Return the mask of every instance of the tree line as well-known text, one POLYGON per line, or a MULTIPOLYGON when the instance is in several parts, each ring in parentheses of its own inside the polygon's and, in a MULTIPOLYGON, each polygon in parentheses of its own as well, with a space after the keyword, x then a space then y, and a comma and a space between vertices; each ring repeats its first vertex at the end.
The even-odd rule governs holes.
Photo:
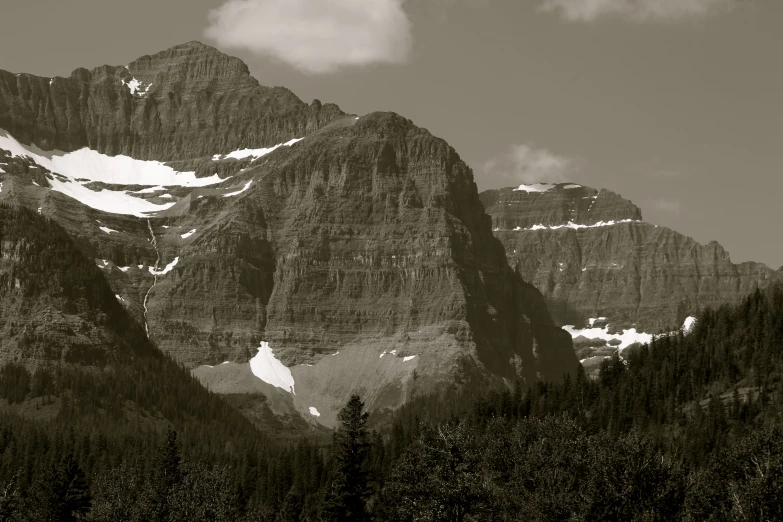
POLYGON ((103 364, 36 366, 9 363, 0 368, 0 397, 7 408, 24 414, 0 414, 0 520, 167 520, 352 521, 603 520, 783 520, 783 436, 780 428, 783 362, 783 286, 753 293, 737 305, 703 311, 691 332, 657 337, 648 345, 629 348, 603 362, 597 380, 580 373, 559 383, 541 382, 525 390, 520 383, 503 393, 478 394, 467 388, 412 400, 374 430, 360 397, 354 395, 342 411, 330 445, 317 439, 281 440, 260 431, 217 396, 207 391, 185 370, 134 333, 122 340, 125 346, 103 364))

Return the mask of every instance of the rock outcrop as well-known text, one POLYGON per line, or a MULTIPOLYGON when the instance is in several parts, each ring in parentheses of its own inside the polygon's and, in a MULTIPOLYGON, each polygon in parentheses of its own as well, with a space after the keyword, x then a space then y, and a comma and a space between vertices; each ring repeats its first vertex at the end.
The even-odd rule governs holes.
POLYGON ((685 318, 704 308, 734 302, 755 289, 780 278, 781 273, 759 263, 732 264, 728 253, 716 241, 703 245, 673 230, 644 222, 639 208, 611 191, 594 189, 573 184, 499 189, 482 192, 480 197, 493 222, 494 234, 503 242, 510 263, 521 277, 541 290, 556 324, 583 327, 589 318, 606 318, 606 322, 618 328, 636 327, 640 331, 657 333, 679 328, 685 318))

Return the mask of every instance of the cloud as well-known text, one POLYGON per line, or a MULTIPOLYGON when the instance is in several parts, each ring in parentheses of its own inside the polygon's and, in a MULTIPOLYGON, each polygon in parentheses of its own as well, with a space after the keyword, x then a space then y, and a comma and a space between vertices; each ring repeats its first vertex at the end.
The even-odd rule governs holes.
POLYGON ((230 0, 208 13, 209 24, 205 31, 206 36, 224 47, 247 49, 255 53, 273 57, 307 73, 328 73, 344 67, 366 65, 376 63, 404 63, 408 58, 412 43, 411 24, 402 7, 403 0, 230 0))
POLYGON ((622 18, 638 22, 653 21, 677 21, 704 17, 729 11, 738 4, 737 0, 543 0, 539 7, 542 11, 559 13, 566 20, 578 22, 590 22, 603 17, 609 17, 622 18))
POLYGON ((680 213, 680 202, 675 200, 665 199, 658 199, 653 204, 655 209, 664 212, 679 215, 680 213))
POLYGON ((522 144, 520 145, 511 145, 506 152, 486 162, 482 167, 485 180, 482 184, 505 185, 518 185, 524 183, 548 182, 553 183, 568 181, 567 176, 575 171, 578 162, 570 158, 552 153, 546 149, 537 147, 532 144, 522 144))

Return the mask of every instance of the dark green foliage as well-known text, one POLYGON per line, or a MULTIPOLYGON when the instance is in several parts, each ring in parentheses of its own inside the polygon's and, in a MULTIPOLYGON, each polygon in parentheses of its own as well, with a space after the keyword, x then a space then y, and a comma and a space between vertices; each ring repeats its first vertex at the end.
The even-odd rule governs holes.
POLYGON ((10 363, 0 368, 0 397, 8 400, 9 404, 14 404, 24 401, 30 391, 31 376, 27 369, 20 364, 10 363))
MULTIPOLYGON (((780 428, 783 400, 783 287, 749 295, 739 306, 704 311, 691 334, 666 336, 605 361, 596 381, 579 374, 572 379, 478 396, 475 390, 445 391, 439 396, 419 397, 406 404, 380 432, 370 432, 361 399, 354 395, 340 414, 331 450, 314 441, 278 441, 258 432, 253 425, 151 344, 136 325, 123 330, 127 316, 121 308, 106 314, 117 326, 114 348, 102 362, 85 368, 62 361, 33 368, 11 363, 0 368, 0 397, 17 412, 54 412, 38 422, 0 413, 0 520, 188 521, 257 520, 272 522, 334 520, 420 521, 757 520, 783 520, 783 432, 780 428)), ((90 263, 75 262, 77 274, 63 274, 56 284, 89 282, 97 269, 90 263)), ((102 292, 73 288, 65 297, 105 305, 102 292)), ((25 223, 39 225, 40 216, 6 218, 4 234, 25 223)), ((45 223, 41 237, 60 249, 55 230, 45 223)), ((42 280, 35 291, 53 292, 42 280)))
POLYGON ((18 510, 19 498, 16 483, 17 478, 15 476, 10 478, 7 482, 0 484, 0 522, 7 522, 11 521, 18 510))
POLYGON ((59 462, 39 477, 39 481, 33 486, 33 495, 26 507, 27 516, 31 517, 35 520, 50 522, 70 522, 84 519, 92 506, 92 496, 84 473, 74 458, 72 454, 66 454, 59 462))
POLYGON ((165 441, 158 452, 150 477, 145 500, 147 504, 145 517, 152 522, 162 522, 170 519, 172 496, 173 490, 181 484, 185 476, 182 466, 178 440, 176 432, 169 430, 165 441))
POLYGON ((370 494, 368 482, 366 463, 369 447, 369 434, 366 426, 368 415, 364 410, 364 404, 358 395, 353 395, 338 415, 339 426, 334 436, 333 457, 336 465, 331 487, 324 508, 323 519, 331 521, 358 522, 367 520, 366 502, 370 494))
POLYGON ((386 511, 385 516, 388 520, 445 522, 481 519, 490 520, 498 516, 497 505, 494 501, 493 470, 484 464, 484 450, 480 445, 484 442, 476 431, 464 424, 449 424, 435 428, 424 426, 420 438, 404 455, 389 478, 381 501, 386 511))

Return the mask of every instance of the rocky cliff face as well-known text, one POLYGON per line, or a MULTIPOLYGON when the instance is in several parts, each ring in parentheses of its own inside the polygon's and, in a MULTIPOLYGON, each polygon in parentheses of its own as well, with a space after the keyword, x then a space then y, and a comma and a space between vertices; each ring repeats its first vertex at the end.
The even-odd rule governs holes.
POLYGON ((317 129, 343 114, 336 105, 315 101, 309 106, 284 87, 262 87, 250 74, 244 63, 197 42, 190 42, 150 56, 144 56, 125 66, 103 66, 90 70, 78 68, 68 77, 46 78, 0 71, 0 127, 24 143, 32 143, 44 150, 72 151, 85 147, 110 155, 124 154, 135 158, 204 164, 199 159, 239 149, 272 146, 317 129))
POLYGON ((345 115, 334 105, 304 104, 285 89, 260 87, 240 61, 193 42, 131 63, 127 69, 104 67, 53 80, 0 72, 0 140, 1 200, 33 208, 62 224, 90 257, 160 347, 188 365, 210 386, 225 392, 259 391, 248 379, 250 372, 260 377, 273 400, 288 401, 304 415, 329 425, 349 393, 359 390, 373 410, 396 407, 410 396, 453 384, 490 386, 557 378, 578 368, 569 335, 553 325, 540 292, 512 270, 480 202, 471 171, 450 146, 406 119, 387 112, 360 117, 345 115), (166 161, 171 172, 138 160, 128 167, 75 150, 83 145, 107 155, 122 153, 136 159, 166 161))
POLYGON ((109 363, 116 357, 124 357, 140 349, 151 350, 142 330, 129 316, 93 262, 82 254, 63 229, 51 221, 23 208, 0 205, 0 361, 15 361, 29 364, 45 362, 97 365, 109 363))
POLYGON ((675 329, 701 308, 734 302, 757 287, 763 287, 781 275, 760 263, 732 264, 727 252, 715 241, 704 246, 675 231, 643 222, 640 209, 615 193, 571 184, 557 184, 491 190, 481 193, 480 198, 492 220, 494 233, 503 242, 510 263, 525 281, 529 281, 541 291, 556 324, 586 326, 589 318, 600 318, 616 329, 635 327, 639 331, 654 333, 675 329))

